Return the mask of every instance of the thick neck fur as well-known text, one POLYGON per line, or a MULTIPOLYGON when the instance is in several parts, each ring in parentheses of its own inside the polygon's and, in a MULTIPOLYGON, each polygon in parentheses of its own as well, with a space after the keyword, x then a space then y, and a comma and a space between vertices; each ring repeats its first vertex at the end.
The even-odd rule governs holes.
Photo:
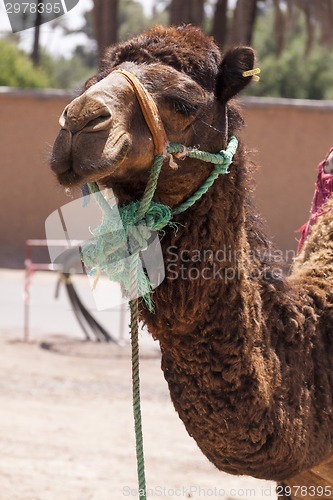
MULTIPOLYGON (((159 340, 162 352, 162 365, 174 405, 190 434, 207 457, 219 468, 228 472, 278 480, 287 478, 313 465, 330 452, 332 446, 327 436, 332 426, 332 400, 329 412, 327 402, 323 405, 321 389, 316 388, 316 381, 322 368, 328 363, 327 352, 333 348, 323 343, 319 332, 314 341, 314 328, 318 328, 317 315, 313 297, 302 293, 302 287, 294 288, 282 274, 281 267, 270 254, 270 246, 262 230, 260 221, 251 206, 247 168, 240 153, 231 167, 229 175, 220 178, 205 196, 190 209, 175 219, 179 224, 178 232, 168 229, 161 241, 165 260, 166 279, 152 294, 156 309, 153 315, 142 308, 142 317, 154 337, 159 340), (321 364, 317 367, 313 359, 320 352, 321 364)), ((330 389, 325 385, 326 394, 330 389)))
MULTIPOLYGON (((163 324, 177 320, 177 337, 183 328, 187 335, 196 323, 202 324, 202 317, 208 317, 211 306, 215 309, 216 300, 228 302, 231 298, 236 299, 235 289, 243 290, 248 288, 249 279, 255 284, 259 283, 264 279, 270 282, 278 279, 277 287, 285 287, 282 275, 282 262, 276 263, 272 261, 271 248, 262 230, 261 219, 254 212, 251 201, 252 195, 248 171, 243 162, 243 152, 240 150, 230 169, 230 173, 220 177, 205 195, 191 208, 173 219, 179 224, 178 231, 168 230, 161 240, 165 261, 166 277, 164 283, 154 291, 154 300, 157 304, 164 300, 169 304, 166 312, 149 317, 149 321, 159 321, 157 338, 163 336, 163 324), (276 273, 275 279, 271 273, 276 273)), ((169 333, 165 332, 167 341, 169 333)))

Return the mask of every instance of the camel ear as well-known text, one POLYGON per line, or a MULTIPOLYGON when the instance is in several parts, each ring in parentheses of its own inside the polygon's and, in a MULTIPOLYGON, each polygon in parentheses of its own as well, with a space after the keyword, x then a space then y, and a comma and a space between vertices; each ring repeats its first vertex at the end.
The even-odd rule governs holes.
POLYGON ((219 71, 217 79, 216 90, 216 96, 223 101, 226 102, 241 91, 251 82, 252 78, 251 76, 243 76, 244 71, 252 70, 254 66, 255 56, 253 49, 249 47, 242 46, 231 49, 226 53, 219 67, 219 71))

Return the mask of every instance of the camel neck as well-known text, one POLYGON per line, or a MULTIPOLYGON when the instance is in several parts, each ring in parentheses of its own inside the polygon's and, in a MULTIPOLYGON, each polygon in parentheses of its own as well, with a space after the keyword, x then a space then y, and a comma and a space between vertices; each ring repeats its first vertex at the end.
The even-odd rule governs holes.
MULTIPOLYGON (((265 238, 260 226, 259 219, 251 211, 246 188, 245 169, 239 169, 236 161, 228 175, 219 178, 202 199, 184 213, 174 218, 179 227, 178 231, 168 230, 161 242, 162 244, 166 276, 164 281, 154 292, 153 298, 156 305, 155 318, 146 318, 154 325, 163 322, 171 327, 165 329, 165 336, 168 337, 170 331, 189 334, 192 330, 197 335, 196 328, 203 323, 203 318, 209 316, 216 307, 216 302, 220 303, 222 308, 230 312, 233 300, 237 301, 250 277, 250 272, 257 277, 262 275, 262 268, 267 265, 269 254, 266 248, 265 238)), ((158 335, 164 335, 164 329, 158 328, 158 335)))
MULTIPOLYGON (((309 396, 313 366, 309 352, 312 348, 312 336, 306 337, 306 331, 313 331, 316 319, 310 298, 303 296, 301 290, 283 277, 275 260, 270 257, 270 247, 248 197, 250 189, 245 167, 238 169, 236 164, 230 174, 218 180, 209 192, 194 206, 175 220, 179 223, 179 232, 167 231, 162 241, 167 277, 154 292, 155 314, 142 309, 141 313, 150 333, 160 342, 164 375, 168 383, 173 403, 188 432, 196 441, 202 451, 219 469, 230 473, 252 475, 259 478, 280 480, 294 475, 318 462, 318 452, 322 456, 330 450, 330 443, 325 441, 325 432, 319 446, 313 438, 318 420, 316 400, 310 401, 309 396), (309 445, 309 452, 304 454, 304 441, 309 445), (301 434, 295 424, 295 420, 300 421, 301 434)), ((320 348, 320 354, 326 361, 327 355, 324 349, 320 348)))

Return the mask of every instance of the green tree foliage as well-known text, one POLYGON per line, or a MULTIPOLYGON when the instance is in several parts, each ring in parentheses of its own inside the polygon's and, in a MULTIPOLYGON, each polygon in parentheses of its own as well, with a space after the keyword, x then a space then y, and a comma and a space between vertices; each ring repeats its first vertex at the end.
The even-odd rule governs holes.
POLYGON ((253 45, 258 55, 259 65, 262 71, 260 83, 251 86, 250 95, 263 96, 310 99, 333 99, 333 55, 331 51, 322 47, 317 39, 313 45, 311 52, 306 55, 306 30, 304 16, 300 15, 286 37, 285 47, 278 58, 276 54, 276 47, 272 37, 273 21, 272 11, 268 11, 258 18, 253 45))
POLYGON ((52 82, 48 75, 43 70, 34 68, 32 63, 29 57, 21 51, 12 43, 4 39, 0 39, 0 86, 5 86, 23 88, 45 88, 50 87, 52 82))
POLYGON ((155 24, 167 24, 168 20, 168 14, 159 10, 155 10, 152 17, 150 18, 145 15, 143 5, 137 0, 120 0, 119 4, 118 27, 118 39, 122 41, 130 38, 140 33, 155 24))
POLYGON ((145 15, 143 7, 139 2, 131 0, 121 0, 119 5, 118 32, 118 36, 119 40, 125 40, 133 36, 138 34, 149 27, 149 21, 145 15))
POLYGON ((80 31, 86 34, 89 39, 97 40, 97 53, 101 56, 106 45, 112 45, 116 39, 122 41, 132 37, 140 33, 155 24, 168 24, 168 13, 162 9, 154 8, 153 17, 146 17, 142 2, 135 0, 119 0, 113 3, 118 5, 115 11, 109 3, 107 10, 103 0, 94 0, 94 6, 92 11, 85 13, 85 24, 80 30, 76 30, 76 33, 80 31), (113 24, 115 14, 117 19, 117 29, 112 32, 112 37, 110 37, 111 33, 109 33, 112 20, 113 24), (99 21, 103 19, 103 24, 99 21))
MULTIPOLYGON (((308 51, 308 40, 309 34, 308 19, 301 9, 294 9, 292 17, 288 19, 286 10, 282 10, 283 18, 283 49, 278 57, 277 39, 273 34, 277 28, 276 11, 271 0, 257 0, 257 12, 252 43, 257 53, 262 74, 260 83, 251 85, 249 95, 297 98, 320 99, 333 99, 333 53, 323 47, 319 21, 314 27, 311 52, 308 51)), ((0 84, 21 87, 31 87, 80 88, 83 82, 97 70, 96 50, 90 41, 90 47, 78 46, 70 59, 64 57, 54 58, 50 54, 42 53, 40 72, 34 69, 26 56, 15 47, 15 39, 11 42, 0 40, 0 84)), ((142 4, 137 0, 119 0, 118 25, 118 39, 123 40, 129 38, 156 24, 168 24, 170 0, 155 0, 155 6, 152 17, 146 17, 142 4)), ((217 5, 224 8, 229 4, 228 21, 230 27, 233 17, 233 9, 230 1, 220 0, 206 0, 206 6, 204 27, 207 32, 211 33, 217 5)), ((77 31, 85 32, 89 39, 93 39, 93 18, 91 12, 86 12, 84 27, 77 31)), ((65 34, 73 31, 65 29, 65 34)))
POLYGON ((47 53, 43 52, 41 56, 41 68, 49 75, 51 82, 52 88, 75 89, 81 88, 83 84, 91 75, 95 73, 97 69, 94 65, 95 60, 90 53, 85 51, 81 46, 79 46, 72 57, 68 59, 63 57, 57 58, 53 58, 47 53))

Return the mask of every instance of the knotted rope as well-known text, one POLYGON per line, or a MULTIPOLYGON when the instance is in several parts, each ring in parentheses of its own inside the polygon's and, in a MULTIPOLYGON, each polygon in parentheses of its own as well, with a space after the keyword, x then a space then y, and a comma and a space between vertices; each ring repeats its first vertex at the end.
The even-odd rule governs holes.
POLYGON ((110 207, 98 189, 97 184, 93 183, 88 184, 90 190, 94 195, 104 214, 102 222, 99 227, 93 230, 94 242, 84 246, 81 254, 83 263, 93 276, 98 276, 100 272, 105 273, 111 281, 120 283, 130 300, 140 296, 148 308, 152 313, 154 306, 151 296, 152 288, 150 281, 143 268, 141 259, 136 258, 139 253, 147 249, 149 240, 153 231, 159 231, 169 225, 176 230, 178 225, 171 221, 174 215, 180 214, 192 206, 208 191, 219 175, 228 173, 228 168, 236 151, 238 142, 236 138, 232 137, 229 142, 227 150, 214 154, 205 152, 191 148, 186 148, 179 144, 172 144, 166 148, 167 153, 178 153, 207 162, 214 163, 214 170, 199 189, 183 203, 173 209, 163 204, 157 203, 152 200, 163 163, 164 157, 160 155, 156 155, 145 192, 141 201, 132 203, 123 207, 118 210, 117 206, 110 207), (131 263, 134 259, 137 264, 136 276, 137 280, 137 289, 134 295, 131 290, 131 263))
POLYGON ((176 229, 178 225, 172 221, 173 216, 183 212, 196 203, 208 190, 219 176, 227 173, 238 145, 236 137, 231 137, 226 150, 215 154, 205 152, 178 144, 167 144, 167 138, 155 102, 135 76, 127 71, 117 70, 114 72, 122 74, 134 89, 148 126, 153 136, 156 154, 145 191, 141 201, 134 202, 119 209, 115 206, 111 207, 100 192, 97 183, 88 183, 88 187, 104 214, 101 225, 92 232, 96 242, 83 246, 81 255, 82 261, 92 274, 98 276, 101 271, 105 272, 112 281, 119 282, 129 297, 131 318, 132 374, 133 407, 135 427, 137 467, 139 490, 139 497, 146 500, 146 489, 140 396, 138 325, 139 321, 138 296, 141 296, 149 310, 153 311, 153 303, 151 298, 152 286, 143 268, 139 253, 147 248, 152 231, 160 231, 168 225, 176 229), (184 202, 174 209, 162 204, 152 202, 159 177, 165 158, 170 162, 172 154, 194 158, 214 164, 213 171, 200 188, 184 202))
POLYGON ((167 153, 177 153, 206 162, 213 163, 214 167, 213 171, 200 188, 195 193, 179 206, 173 209, 172 214, 176 215, 183 212, 195 204, 208 190, 213 184, 220 174, 228 174, 228 168, 232 162, 234 156, 237 150, 238 144, 236 137, 232 136, 230 139, 226 151, 222 150, 216 154, 205 152, 191 148, 186 148, 179 144, 172 144, 167 147, 167 153))

